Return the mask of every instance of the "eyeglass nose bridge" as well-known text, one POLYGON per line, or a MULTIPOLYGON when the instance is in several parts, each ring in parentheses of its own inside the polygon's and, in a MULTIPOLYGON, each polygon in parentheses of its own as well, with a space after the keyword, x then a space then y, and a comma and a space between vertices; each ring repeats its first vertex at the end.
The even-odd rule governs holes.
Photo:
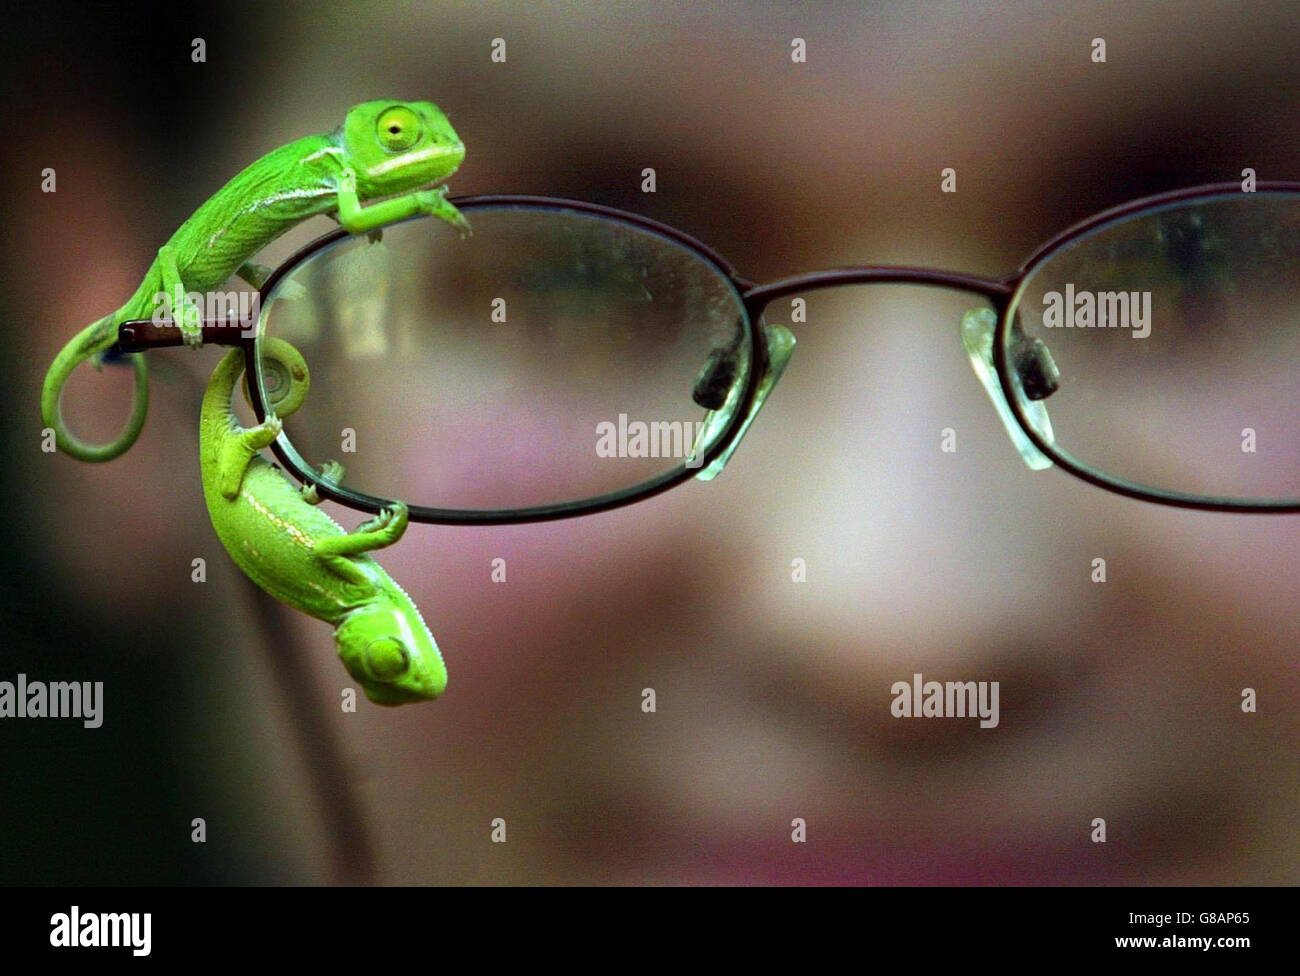
MULTIPOLYGON (((821 288, 878 283, 918 284, 974 291, 993 297, 1011 295, 1012 280, 997 281, 932 269, 897 266, 871 266, 814 272, 758 286, 747 283, 746 304, 755 315, 774 298, 821 288)), ((989 308, 969 309, 962 319, 958 330, 975 374, 991 400, 1017 452, 1030 470, 1046 470, 1054 463, 1026 434, 1006 399, 996 368, 993 351, 998 315, 989 308)), ((1036 433, 1046 442, 1054 442, 1053 428, 1044 401, 1060 388, 1060 374, 1049 349, 1041 339, 1025 337, 1017 327, 1021 339, 1013 353, 1012 366, 1016 381, 1027 399, 1021 411, 1036 433)), ((709 410, 687 465, 724 429, 741 393, 741 384, 734 383, 735 365, 727 356, 730 346, 716 349, 701 369, 694 391, 695 401, 709 410)), ((752 405, 728 447, 696 476, 699 480, 712 480, 725 466, 783 372, 793 352, 795 337, 786 327, 764 323, 762 333, 769 360, 752 405)))

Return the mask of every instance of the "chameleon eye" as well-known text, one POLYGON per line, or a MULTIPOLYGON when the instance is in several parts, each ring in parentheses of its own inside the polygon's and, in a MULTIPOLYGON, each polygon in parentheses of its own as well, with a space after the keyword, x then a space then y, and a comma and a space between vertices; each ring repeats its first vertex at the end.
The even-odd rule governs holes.
POLYGON ((380 638, 370 643, 366 651, 366 661, 371 672, 377 679, 387 681, 397 678, 408 670, 410 662, 408 653, 402 642, 394 638, 380 638))
POLYGON ((420 133, 420 121, 414 112, 404 106, 395 106, 386 110, 380 115, 376 125, 377 136, 383 148, 390 152, 401 152, 411 148, 418 140, 420 133))

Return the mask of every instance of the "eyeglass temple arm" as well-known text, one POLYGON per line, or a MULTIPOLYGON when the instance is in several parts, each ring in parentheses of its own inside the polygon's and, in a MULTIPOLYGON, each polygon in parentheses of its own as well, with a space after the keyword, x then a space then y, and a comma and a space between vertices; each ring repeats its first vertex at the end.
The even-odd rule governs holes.
MULTIPOLYGON (((181 329, 171 322, 159 324, 150 319, 138 319, 123 322, 119 325, 117 342, 110 350, 110 355, 141 352, 151 349, 181 346, 185 344, 181 329)), ((201 326, 202 343, 225 346, 239 346, 254 337, 254 329, 241 321, 205 320, 201 326)))
MULTIPOLYGON (((989 396, 1009 436, 1027 467, 1033 470, 1043 470, 1052 467, 1053 462, 1027 436, 1008 404, 996 370, 993 354, 994 336, 998 320, 995 312, 986 307, 968 310, 961 319, 960 334, 974 372, 989 396)), ((1012 365, 1016 380, 1027 393, 1022 411, 1044 441, 1052 441, 1054 436, 1046 407, 1041 401, 1059 388, 1059 372, 1045 344, 1036 339, 1030 341, 1016 323, 1014 327, 1023 341, 1023 350, 1015 356, 1012 365)))
MULTIPOLYGON (((767 367, 759 382, 752 405, 730 445, 695 477, 707 482, 717 476, 723 469, 783 373, 793 353, 796 339, 790 330, 780 325, 764 324, 762 329, 767 355, 767 367)), ((744 384, 730 382, 725 401, 710 409, 696 439, 692 453, 687 462, 688 467, 698 466, 698 452, 714 441, 728 423, 743 392, 744 384)), ((715 370, 718 357, 728 356, 731 346, 716 351, 702 373, 702 379, 715 370)), ((701 385, 697 383, 696 396, 699 403, 701 385)))

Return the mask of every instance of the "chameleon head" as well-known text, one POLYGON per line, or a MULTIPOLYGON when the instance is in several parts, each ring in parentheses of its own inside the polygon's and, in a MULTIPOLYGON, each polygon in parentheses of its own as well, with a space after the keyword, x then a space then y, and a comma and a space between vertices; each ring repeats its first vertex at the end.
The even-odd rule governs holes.
POLYGON ((436 699, 445 690, 447 673, 436 643, 415 606, 408 601, 383 599, 358 608, 347 615, 337 628, 334 635, 339 654, 348 672, 360 683, 368 698, 377 704, 392 705, 436 699))
POLYGON ((387 196, 404 193, 445 181, 459 167, 465 156, 464 144, 440 109, 430 101, 404 102, 390 100, 377 100, 357 105, 350 109, 342 128, 342 139, 346 162, 356 171, 358 195, 363 198, 387 196))

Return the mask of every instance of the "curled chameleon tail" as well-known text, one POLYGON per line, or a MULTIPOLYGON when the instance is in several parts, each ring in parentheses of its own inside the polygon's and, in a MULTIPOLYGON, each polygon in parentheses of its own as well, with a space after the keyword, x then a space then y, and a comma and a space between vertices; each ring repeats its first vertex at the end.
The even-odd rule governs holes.
POLYGON ((80 440, 68 430, 61 413, 61 400, 63 389, 72 372, 83 362, 104 351, 117 340, 116 316, 108 316, 87 327, 65 345, 49 368, 42 388, 41 409, 43 423, 54 430, 57 446, 70 455, 83 461, 102 462, 116 458, 132 446, 142 430, 148 410, 148 384, 145 357, 139 353, 130 356, 135 373, 132 412, 122 432, 112 442, 95 445, 80 440))
MULTIPOLYGON (((288 380, 270 395, 273 412, 257 427, 243 429, 230 408, 231 393, 244 365, 241 350, 227 352, 212 375, 204 397, 200 423, 201 469, 205 498, 213 526, 231 557, 256 584, 279 600, 333 625, 336 648, 347 670, 375 703, 393 705, 436 698, 445 688, 447 675, 438 647, 411 598, 367 552, 395 543, 408 525, 406 505, 399 503, 349 533, 316 507, 314 488, 299 489, 258 453, 280 436, 282 420, 305 402, 310 383, 308 367, 296 349, 282 340, 264 337, 262 354, 272 371, 288 380)), ((342 478, 340 465, 326 466, 333 479, 342 478)))
POLYGON ((251 260, 262 248, 308 218, 331 212, 350 233, 372 232, 385 225, 422 214, 434 215, 467 231, 467 221, 447 199, 445 181, 464 160, 465 146, 442 111, 431 102, 378 99, 352 106, 339 128, 288 142, 246 167, 199 207, 162 246, 131 299, 114 314, 87 327, 66 345, 52 364, 42 389, 41 408, 44 424, 54 430, 58 448, 84 461, 107 461, 124 453, 140 435, 148 408, 146 368, 140 355, 132 356, 136 379, 132 413, 122 433, 109 444, 87 444, 70 433, 61 415, 60 400, 65 383, 78 365, 116 342, 116 328, 127 319, 152 317, 164 296, 183 296, 170 309, 187 345, 201 346, 201 310, 189 295, 210 293, 236 274, 255 287, 260 287, 269 272, 251 260))

